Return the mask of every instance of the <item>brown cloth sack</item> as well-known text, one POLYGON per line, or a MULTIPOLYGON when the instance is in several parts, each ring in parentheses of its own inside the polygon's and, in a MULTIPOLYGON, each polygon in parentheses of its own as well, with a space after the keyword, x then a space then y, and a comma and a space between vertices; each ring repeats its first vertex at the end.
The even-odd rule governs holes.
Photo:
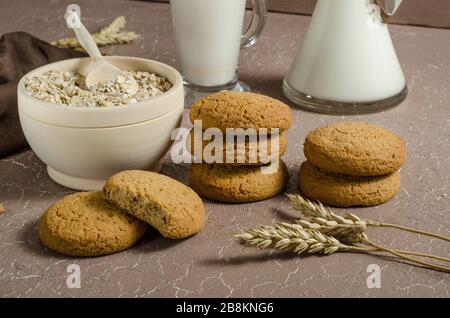
POLYGON ((57 61, 72 58, 86 56, 86 54, 68 49, 56 48, 47 43, 24 32, 15 32, 2 35, 0 39, 0 158, 13 154, 22 150, 28 146, 22 131, 19 120, 17 108, 17 85, 22 76, 34 69, 40 66, 57 61))

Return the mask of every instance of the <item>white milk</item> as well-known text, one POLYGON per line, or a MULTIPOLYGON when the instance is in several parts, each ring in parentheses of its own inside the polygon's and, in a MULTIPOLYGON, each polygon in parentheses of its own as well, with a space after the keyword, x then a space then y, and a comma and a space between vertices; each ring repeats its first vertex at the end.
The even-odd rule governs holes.
POLYGON ((177 51, 184 78, 191 83, 202 86, 216 86, 225 84, 233 80, 237 68, 245 10, 246 0, 170 0, 173 23, 176 36, 177 51))
POLYGON ((406 87, 405 79, 394 49, 389 33, 387 25, 380 21, 378 13, 373 11, 370 0, 319 0, 317 4, 305 38, 300 48, 297 56, 285 79, 293 89, 316 98, 340 102, 371 102, 385 99, 396 95, 406 87))

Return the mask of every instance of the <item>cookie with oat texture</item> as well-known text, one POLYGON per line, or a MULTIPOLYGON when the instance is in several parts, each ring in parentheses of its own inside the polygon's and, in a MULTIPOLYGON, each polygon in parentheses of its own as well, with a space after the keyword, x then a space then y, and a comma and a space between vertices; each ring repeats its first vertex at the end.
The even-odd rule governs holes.
POLYGON ((263 173, 260 166, 233 166, 209 164, 195 164, 191 165, 188 176, 191 187, 204 198, 222 202, 237 203, 261 201, 275 196, 282 192, 285 187, 289 177, 286 165, 281 159, 277 170, 271 173, 263 173))
POLYGON ((167 176, 157 173, 147 171, 131 170, 120 172, 110 177, 105 184, 103 190, 104 197, 124 211, 149 224, 161 233, 162 236, 173 239, 179 239, 191 236, 199 232, 203 229, 205 222, 205 212, 202 200, 191 188, 167 176))
POLYGON ((362 122, 340 122, 342 123, 333 124, 320 127, 309 133, 304 144, 304 154, 309 162, 318 167, 336 173, 359 176, 375 176, 393 173, 399 169, 405 162, 406 152, 404 141, 399 137, 393 133, 381 127, 375 125, 362 122))
POLYGON ((289 128, 292 122, 292 116, 289 106, 279 100, 260 94, 248 92, 222 91, 207 96, 193 103, 190 110, 189 117, 192 123, 196 120, 202 120, 202 129, 213 128, 217 128, 224 132, 229 128, 241 128, 245 129, 250 128, 268 128, 270 134, 270 128, 278 128, 280 132, 289 128))
POLYGON ((45 246, 52 250, 65 255, 88 257, 105 255, 117 252, 128 248, 138 241, 144 234, 149 226, 129 214, 123 212, 113 205, 104 200, 101 192, 80 192, 65 197, 54 204, 41 216, 38 227, 40 239, 45 246))
POLYGON ((246 139, 241 144, 235 139, 230 142, 227 142, 225 134, 220 141, 221 145, 221 149, 215 147, 215 140, 205 140, 201 139, 201 142, 198 142, 199 146, 196 144, 194 134, 194 130, 191 131, 187 140, 187 149, 193 156, 197 152, 201 152, 203 162, 207 162, 205 156, 212 159, 221 159, 223 162, 208 162, 208 163, 232 165, 253 165, 258 166, 270 163, 275 156, 279 158, 284 154, 287 148, 287 139, 284 133, 268 136, 267 139, 262 142, 258 139, 256 135, 254 140, 246 139), (216 155, 216 151, 221 151, 223 152, 220 156, 216 155))
POLYGON ((387 175, 366 177, 345 175, 330 172, 312 165, 309 161, 305 161, 301 166, 299 172, 298 184, 301 192, 311 200, 317 200, 327 205, 342 207, 359 206, 357 205, 368 206, 375 206, 386 202, 392 198, 399 191, 400 185, 400 175, 397 171, 387 175))

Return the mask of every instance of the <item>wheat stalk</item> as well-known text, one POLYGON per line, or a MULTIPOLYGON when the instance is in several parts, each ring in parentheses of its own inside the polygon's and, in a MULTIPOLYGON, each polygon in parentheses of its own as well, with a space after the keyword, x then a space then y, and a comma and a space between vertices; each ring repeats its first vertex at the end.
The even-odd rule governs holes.
POLYGON ((345 218, 334 213, 328 208, 324 206, 320 202, 316 203, 304 198, 299 195, 287 194, 288 197, 292 204, 294 209, 299 211, 308 219, 302 219, 296 220, 296 222, 308 228, 318 230, 325 234, 336 237, 346 242, 353 243, 358 243, 361 238, 361 234, 367 229, 367 223, 354 214, 348 214, 345 218))
POLYGON ((273 248, 281 250, 289 250, 299 254, 307 253, 312 254, 316 253, 319 254, 330 255, 338 251, 361 251, 367 249, 359 247, 347 245, 340 242, 335 238, 322 233, 317 230, 312 230, 304 227, 299 224, 278 223, 276 226, 262 226, 259 228, 250 228, 242 230, 240 234, 233 235, 237 238, 244 244, 248 246, 252 246, 260 248, 273 248))
POLYGON ((384 252, 419 265, 436 270, 450 272, 450 267, 442 266, 411 257, 411 255, 428 258, 450 263, 450 259, 426 253, 388 248, 370 241, 365 231, 368 226, 383 227, 393 227, 399 229, 440 238, 445 240, 448 238, 432 233, 426 232, 397 225, 368 220, 363 220, 355 214, 348 213, 344 216, 339 216, 319 202, 313 202, 297 194, 287 194, 294 208, 302 213, 305 219, 298 219, 293 223, 279 223, 275 226, 262 226, 258 228, 248 228, 235 235, 243 244, 260 248, 272 248, 292 251, 298 254, 307 253, 317 253, 327 255, 342 251, 355 251, 368 253, 373 252, 384 252))
MULTIPOLYGON (((430 258, 445 262, 450 262, 450 259, 424 253, 418 252, 384 248, 368 241, 371 246, 356 246, 344 244, 335 238, 323 234, 319 231, 310 231, 308 235, 308 239, 300 235, 296 224, 279 223, 276 227, 267 226, 263 226, 259 228, 250 228, 242 230, 240 234, 235 234, 234 237, 240 240, 243 245, 257 247, 261 249, 266 248, 273 248, 281 250, 293 251, 298 254, 307 253, 321 253, 325 255, 330 255, 336 252, 343 251, 366 252, 374 252, 385 251, 398 256, 405 259, 413 262, 417 262, 415 259, 404 257, 404 255, 411 255, 430 258), (324 242, 323 238, 327 239, 324 242)), ((441 266, 419 261, 421 265, 432 268, 436 265, 439 270, 448 271, 446 267, 441 266)), ((365 242, 364 238, 360 241, 365 242)))
POLYGON ((330 221, 334 221, 340 224, 344 224, 349 226, 353 226, 357 223, 361 225, 366 225, 364 221, 357 216, 353 214, 349 213, 344 217, 333 213, 329 207, 325 207, 321 202, 313 202, 309 200, 304 198, 300 195, 296 194, 286 194, 292 204, 293 208, 301 212, 305 217, 316 218, 322 219, 330 221))
POLYGON ((446 237, 438 234, 407 227, 395 224, 385 223, 372 220, 363 220, 356 215, 348 212, 344 217, 334 214, 328 207, 324 207, 321 202, 313 202, 304 198, 298 194, 286 194, 293 205, 294 209, 302 213, 305 217, 309 217, 313 220, 319 220, 330 222, 336 221, 339 224, 346 225, 350 228, 360 226, 365 228, 366 226, 377 227, 388 227, 428 236, 440 239, 445 241, 450 242, 450 237, 446 237))
POLYGON ((295 220, 296 224, 299 224, 306 228, 319 231, 324 234, 335 237, 346 243, 356 243, 360 242, 361 238, 361 234, 365 232, 366 226, 365 224, 355 224, 351 225, 345 224, 340 224, 335 221, 330 221, 325 219, 319 218, 311 218, 310 220, 298 219, 300 220, 295 220))
POLYGON ((402 226, 400 225, 387 223, 379 222, 371 220, 365 220, 368 225, 374 227, 379 227, 392 228, 402 230, 413 233, 427 236, 450 242, 450 237, 443 236, 435 233, 420 230, 413 228, 402 226))
MULTIPOLYGON (((97 33, 91 34, 96 44, 100 47, 102 47, 119 44, 126 44, 131 42, 137 39, 139 35, 132 31, 119 31, 125 27, 126 21, 125 17, 120 16, 115 19, 108 25, 102 28, 97 33)), ((78 40, 74 37, 69 38, 62 38, 55 41, 51 42, 51 45, 62 48, 71 48, 80 51, 84 51, 78 40)))
MULTIPOLYGON (((407 251, 396 249, 392 249, 373 243, 366 235, 365 230, 367 226, 378 227, 389 227, 429 236, 447 241, 450 241, 450 238, 433 233, 423 231, 394 224, 384 223, 371 220, 363 220, 356 215, 348 212, 345 217, 339 216, 332 212, 330 208, 326 207, 320 202, 313 202, 304 198, 298 194, 287 194, 288 197, 292 204, 294 209, 300 212, 305 216, 312 220, 328 226, 324 230, 325 233, 339 237, 348 244, 362 243, 373 248, 376 251, 381 251, 386 252, 404 259, 430 268, 447 271, 450 271, 450 268, 422 261, 408 256, 411 255, 430 258, 450 263, 450 259, 430 254, 413 251, 407 251), (357 230, 358 225, 361 226, 361 231, 357 230), (338 223, 333 227, 331 222, 338 223), (342 228, 342 232, 335 232, 342 228), (347 232, 343 229, 348 226, 347 232)), ((306 223, 302 219, 295 221, 299 223, 306 223)))

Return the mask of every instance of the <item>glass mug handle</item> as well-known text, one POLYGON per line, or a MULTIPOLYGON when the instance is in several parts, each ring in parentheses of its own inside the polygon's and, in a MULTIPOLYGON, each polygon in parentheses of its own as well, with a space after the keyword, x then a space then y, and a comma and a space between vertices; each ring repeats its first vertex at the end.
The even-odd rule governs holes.
POLYGON ((253 46, 256 42, 260 36, 264 28, 266 23, 267 11, 267 0, 251 0, 253 8, 251 19, 249 24, 247 28, 241 38, 241 48, 247 48, 253 46))

